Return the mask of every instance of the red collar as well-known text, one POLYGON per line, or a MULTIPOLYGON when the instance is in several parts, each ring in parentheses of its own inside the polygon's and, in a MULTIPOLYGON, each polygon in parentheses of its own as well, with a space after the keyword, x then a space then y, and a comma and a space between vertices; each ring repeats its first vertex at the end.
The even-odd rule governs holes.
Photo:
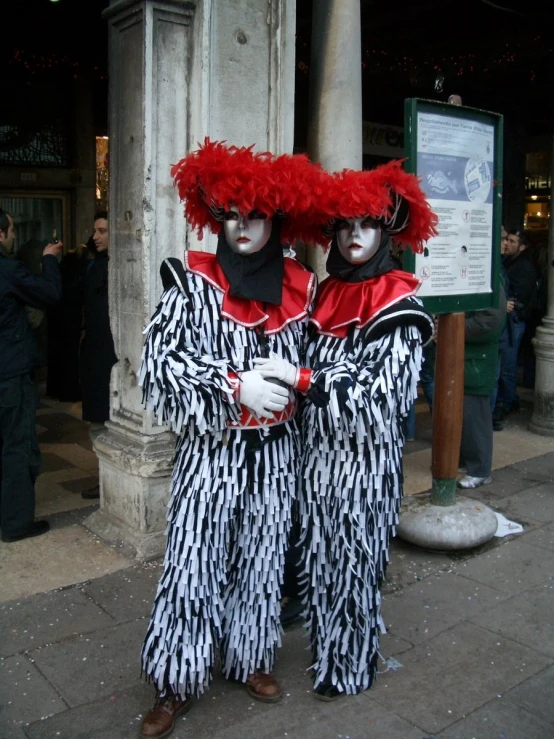
POLYGON ((185 252, 185 266, 188 271, 199 276, 218 290, 224 293, 222 307, 222 315, 240 325, 251 328, 263 324, 266 335, 282 331, 291 322, 300 320, 306 316, 313 298, 316 277, 293 258, 285 258, 285 265, 282 298, 282 304, 279 306, 231 296, 229 292, 229 284, 217 260, 215 254, 191 250, 185 252))
POLYGON ((393 270, 385 274, 357 283, 348 283, 333 277, 327 278, 321 285, 317 293, 316 306, 310 321, 317 327, 319 333, 342 338, 346 337, 351 324, 357 324, 359 328, 363 328, 381 312, 385 309, 416 293, 421 282, 411 274, 398 270, 393 270))

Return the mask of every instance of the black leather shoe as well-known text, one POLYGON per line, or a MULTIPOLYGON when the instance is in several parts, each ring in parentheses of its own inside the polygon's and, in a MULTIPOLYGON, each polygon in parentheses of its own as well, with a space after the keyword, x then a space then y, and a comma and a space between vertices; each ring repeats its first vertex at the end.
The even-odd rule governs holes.
POLYGON ((49 531, 50 527, 49 523, 44 520, 40 520, 36 521, 33 521, 28 527, 26 531, 18 535, 6 535, 2 534, 1 538, 2 542, 10 543, 29 538, 39 536, 49 531))
POLYGON ((81 497, 84 499, 100 499, 100 490, 99 485, 97 485, 90 489, 86 490, 81 493, 81 497))
POLYGON ((317 688, 314 689, 314 697, 319 700, 327 702, 333 701, 337 699, 342 695, 336 687, 328 683, 320 683, 317 688))
POLYGON ((302 618, 303 604, 299 598, 290 598, 285 596, 281 600, 281 607, 280 622, 283 627, 288 626, 296 622, 302 618))

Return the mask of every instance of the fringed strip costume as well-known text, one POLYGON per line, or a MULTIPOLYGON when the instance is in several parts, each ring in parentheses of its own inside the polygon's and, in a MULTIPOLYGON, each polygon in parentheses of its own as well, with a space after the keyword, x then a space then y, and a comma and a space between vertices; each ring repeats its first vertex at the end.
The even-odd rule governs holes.
MULTIPOLYGON (((186 156, 171 169, 189 223, 201 238, 204 227, 219 235, 216 254, 186 251, 185 267, 176 259, 165 260, 161 272, 165 292, 147 330, 140 375, 144 404, 178 435, 168 515, 167 546, 163 571, 142 652, 142 671, 155 685, 169 715, 152 710, 145 719, 148 735, 172 728, 173 695, 180 700, 201 694, 210 682, 217 649, 225 676, 246 683, 254 672, 270 673, 280 638, 280 590, 299 464, 299 439, 296 391, 264 379, 254 367, 255 360, 274 355, 300 365, 305 350, 307 325, 315 290, 315 276, 283 252, 284 243, 301 235, 304 209, 313 207, 315 185, 322 173, 303 155, 273 155, 206 139, 200 148, 186 156)), ((271 700, 280 698, 278 685, 268 681, 271 700)), ((265 699, 269 694, 247 685, 253 696, 265 699)))
POLYGON ((146 406, 179 435, 172 479, 164 567, 142 653, 142 670, 162 695, 169 689, 177 696, 199 695, 209 683, 216 650, 220 650, 223 673, 242 681, 255 670, 270 672, 280 640, 279 603, 284 557, 290 525, 291 503, 295 496, 299 458, 299 439, 293 395, 280 423, 267 427, 249 428, 249 420, 234 397, 233 376, 252 367, 252 360, 269 349, 299 365, 315 278, 296 261, 286 258, 282 306, 269 306, 232 298, 214 255, 188 251, 186 273, 177 260, 167 260, 161 270, 166 290, 147 330, 140 377, 146 406))
POLYGON ((307 361, 314 371, 313 386, 303 407, 303 455, 300 485, 301 546, 305 547, 301 585, 307 609, 308 625, 314 655, 315 687, 325 682, 350 695, 370 687, 376 670, 380 631, 384 631, 381 610, 380 588, 387 566, 389 544, 398 522, 402 492, 402 421, 415 398, 421 360, 422 334, 427 338, 432 334, 432 322, 416 298, 407 298, 380 320, 376 319, 363 328, 351 327, 346 337, 315 333, 309 345, 307 361))
POLYGON ((383 629, 380 588, 388 561, 389 546, 398 522, 403 486, 402 460, 403 438, 402 423, 416 397, 423 345, 432 338, 434 323, 415 295, 420 283, 415 277, 393 267, 390 236, 419 251, 424 241, 434 234, 436 221, 414 176, 404 172, 396 161, 367 172, 345 171, 332 176, 322 196, 321 208, 325 234, 332 240, 326 268, 331 276, 323 282, 317 295, 306 359, 312 371, 312 383, 302 410, 302 460, 299 487, 299 502, 303 552, 301 585, 314 659, 314 689, 317 696, 330 700, 341 694, 355 694, 370 687, 376 673, 380 633, 383 629))

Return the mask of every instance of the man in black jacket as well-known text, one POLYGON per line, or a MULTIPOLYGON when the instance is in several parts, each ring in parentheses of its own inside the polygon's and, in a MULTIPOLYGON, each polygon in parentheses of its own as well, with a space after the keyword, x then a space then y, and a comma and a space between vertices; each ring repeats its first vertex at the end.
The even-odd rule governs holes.
POLYGON ((36 391, 34 380, 34 369, 38 359, 36 346, 28 320, 26 306, 43 309, 58 302, 61 297, 61 281, 57 258, 62 249, 61 242, 48 244, 43 251, 41 275, 34 275, 19 261, 11 258, 15 236, 13 217, 0 208, 0 466, 0 516, 1 538, 3 542, 12 542, 45 533, 50 529, 47 521, 34 521, 35 497, 34 484, 39 471, 40 455, 35 427, 36 391))
POLYGON ((493 420, 494 430, 502 430, 505 414, 518 409, 519 403, 517 395, 517 374, 519 349, 536 291, 538 275, 533 264, 524 253, 529 243, 523 231, 513 229, 508 232, 504 247, 504 255, 503 264, 508 284, 507 320, 500 339, 500 371, 493 420))

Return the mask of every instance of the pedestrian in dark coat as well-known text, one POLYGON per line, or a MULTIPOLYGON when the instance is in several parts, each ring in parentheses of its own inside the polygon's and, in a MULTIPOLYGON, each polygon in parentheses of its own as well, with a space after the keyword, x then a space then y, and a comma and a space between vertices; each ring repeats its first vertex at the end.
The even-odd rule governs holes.
POLYGON ((80 373, 82 388, 82 419, 97 424, 102 424, 109 419, 110 411, 109 392, 111 369, 117 361, 109 318, 108 295, 108 256, 109 236, 107 214, 102 212, 95 217, 93 239, 93 259, 87 267, 84 280, 84 323, 85 335, 81 345, 80 366, 80 373))
POLYGON ((35 482, 40 466, 40 454, 35 426, 35 415, 37 400, 34 372, 38 362, 38 351, 28 319, 26 307, 43 310, 61 298, 61 281, 56 255, 61 252, 62 243, 48 244, 43 250, 41 275, 33 275, 23 263, 11 258, 16 233, 11 215, 0 209, 0 355, 3 359, 0 363, 0 521, 2 541, 9 543, 45 533, 50 529, 47 521, 34 521, 35 505, 35 482))

